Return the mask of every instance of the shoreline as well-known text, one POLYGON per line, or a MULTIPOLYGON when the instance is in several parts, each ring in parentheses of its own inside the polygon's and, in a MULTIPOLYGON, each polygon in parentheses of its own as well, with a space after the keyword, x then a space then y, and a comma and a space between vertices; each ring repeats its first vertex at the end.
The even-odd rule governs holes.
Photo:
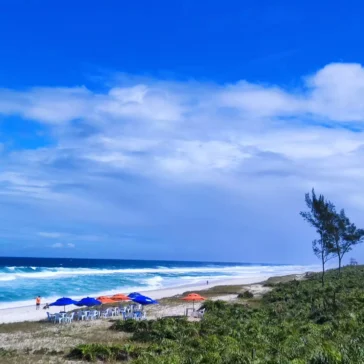
MULTIPOLYGON (((206 283, 202 284, 195 283, 178 286, 149 290, 141 290, 138 292, 149 296, 157 300, 167 298, 182 294, 187 291, 200 291, 222 285, 232 286, 233 285, 247 285, 258 284, 273 276, 271 275, 259 275, 252 277, 246 277, 218 280, 211 282, 207 285, 206 283)), ((42 303, 40 309, 36 310, 34 305, 21 306, 5 308, 0 308, 0 324, 30 321, 38 321, 46 319, 46 312, 54 313, 59 311, 61 307, 51 307, 46 310, 42 309, 45 303, 42 303)), ((67 312, 78 308, 79 310, 79 307, 72 305, 66 307, 67 312)), ((301 275, 303 273, 297 273, 297 275, 301 275)))

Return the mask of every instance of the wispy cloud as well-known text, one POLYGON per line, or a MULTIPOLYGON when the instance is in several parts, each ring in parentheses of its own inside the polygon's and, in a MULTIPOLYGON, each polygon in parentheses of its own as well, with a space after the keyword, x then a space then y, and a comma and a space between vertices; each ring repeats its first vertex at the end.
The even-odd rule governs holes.
POLYGON ((50 246, 52 248, 57 248, 55 249, 62 248, 75 248, 75 244, 71 243, 66 243, 68 244, 62 243, 55 243, 50 246))
POLYGON ((40 237, 52 239, 57 239, 62 237, 62 234, 57 232, 38 232, 38 234, 40 237))
POLYGON ((64 244, 60 243, 55 243, 50 246, 53 248, 63 248, 64 246, 64 244))

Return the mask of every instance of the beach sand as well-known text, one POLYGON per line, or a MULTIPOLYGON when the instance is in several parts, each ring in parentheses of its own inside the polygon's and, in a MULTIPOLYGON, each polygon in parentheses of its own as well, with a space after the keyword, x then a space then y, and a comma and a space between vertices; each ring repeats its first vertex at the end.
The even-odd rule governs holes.
MULTIPOLYGON (((245 278, 221 280, 202 284, 187 285, 175 287, 164 288, 156 290, 144 291, 139 292, 157 300, 183 294, 185 291, 199 291, 211 288, 216 286, 235 285, 249 285, 261 282, 269 278, 271 276, 261 276, 245 278)), ((46 312, 54 313, 60 311, 64 307, 51 307, 46 310, 42 309, 45 303, 44 300, 39 310, 35 310, 35 305, 29 306, 16 307, 0 309, 0 323, 8 323, 30 321, 36 321, 43 320, 47 317, 46 312)), ((150 308, 150 312, 153 316, 166 315, 170 315, 183 314, 186 305, 180 304, 182 305, 174 305, 171 307, 159 307, 158 310, 150 308)), ((260 285, 256 285, 251 289, 257 293, 264 288, 260 285)), ((66 310, 69 311, 80 308, 76 306, 71 305, 66 307, 66 310)), ((225 297, 224 300, 229 300, 229 297, 225 297)))

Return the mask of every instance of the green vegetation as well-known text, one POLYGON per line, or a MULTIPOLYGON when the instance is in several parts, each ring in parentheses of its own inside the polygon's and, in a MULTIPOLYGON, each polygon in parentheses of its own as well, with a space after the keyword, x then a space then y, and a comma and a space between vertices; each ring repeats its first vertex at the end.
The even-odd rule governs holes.
POLYGON ((251 364, 290 364, 347 364, 364 363, 364 266, 344 267, 340 278, 335 270, 327 272, 325 286, 321 286, 321 277, 317 274, 310 275, 308 279, 275 284, 271 292, 263 296, 258 307, 252 307, 220 301, 205 301, 206 314, 203 320, 190 322, 185 318, 170 318, 148 321, 116 321, 110 329, 132 334, 126 345, 80 345, 72 351, 71 357, 77 359, 112 361, 125 361, 135 364, 251 364))
POLYGON ((322 285, 324 285, 325 265, 331 258, 337 257, 339 266, 339 275, 341 271, 342 260, 345 255, 352 250, 354 246, 362 242, 364 238, 364 229, 358 229, 353 222, 352 224, 343 209, 337 214, 334 204, 321 195, 318 198, 313 188, 311 195, 308 192, 305 196, 305 201, 309 211, 300 212, 300 215, 315 229, 319 236, 319 239, 315 239, 312 243, 314 254, 321 260, 322 268, 322 285))
POLYGON ((95 360, 104 361, 106 360, 111 361, 127 361, 130 359, 138 357, 143 351, 142 347, 138 347, 126 344, 127 345, 113 345, 91 344, 82 344, 75 348, 71 352, 68 356, 68 359, 81 359, 89 361, 97 361, 95 360))

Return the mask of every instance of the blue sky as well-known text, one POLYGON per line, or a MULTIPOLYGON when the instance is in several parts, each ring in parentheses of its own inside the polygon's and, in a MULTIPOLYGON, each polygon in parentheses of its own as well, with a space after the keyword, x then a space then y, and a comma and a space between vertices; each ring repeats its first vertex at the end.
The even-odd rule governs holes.
MULTIPOLYGON (((364 52, 361 46, 364 27, 362 20, 363 6, 359 1, 336 2, 248 1, 119 2, 109 0, 105 5, 95 1, 62 2, 6 0, 2 2, 0 14, 0 255, 115 258, 168 259, 293 263, 315 263, 311 248, 312 232, 299 217, 299 211, 304 208, 304 194, 314 186, 341 207, 360 225, 364 209, 363 184, 364 52)), ((364 248, 358 248, 352 256, 364 260, 364 248)))

